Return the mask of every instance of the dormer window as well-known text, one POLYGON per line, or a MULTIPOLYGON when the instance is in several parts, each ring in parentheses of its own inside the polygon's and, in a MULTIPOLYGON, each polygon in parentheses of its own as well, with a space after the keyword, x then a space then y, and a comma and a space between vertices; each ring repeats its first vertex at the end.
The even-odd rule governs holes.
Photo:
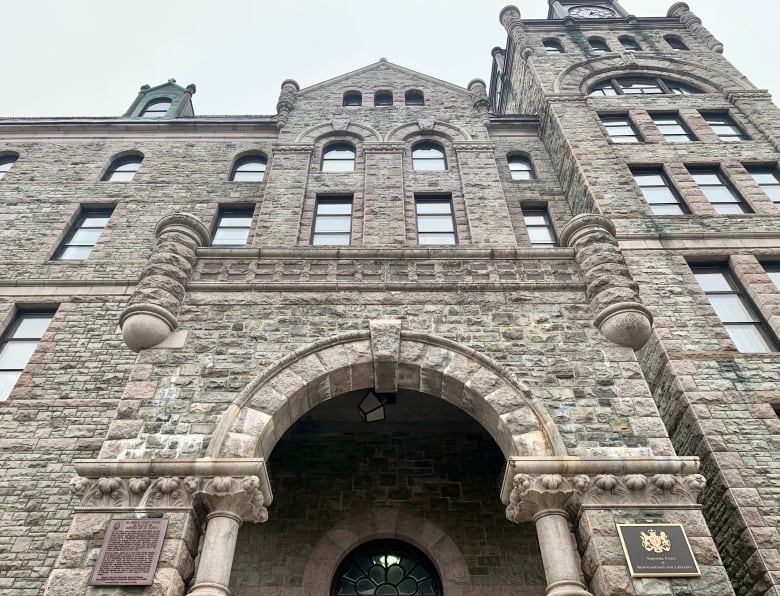
POLYGON ((544 39, 543 43, 546 53, 550 54, 554 54, 565 53, 564 49, 562 45, 558 40, 554 39, 544 39))
POLYGON ((419 90, 408 90, 405 94, 405 102, 406 106, 424 106, 425 104, 423 92, 419 90))
POLYGON ((240 182, 259 182, 263 181, 267 165, 267 161, 265 157, 261 155, 249 155, 241 158, 235 163, 230 179, 231 181, 240 182))
POLYGON ((377 107, 385 107, 393 105, 393 95, 391 91, 385 90, 375 92, 374 97, 374 105, 377 107))
POLYGON ((160 98, 149 101, 145 106, 139 116, 143 118, 161 118, 165 117, 169 109, 172 104, 172 100, 168 98, 160 98))
POLYGON ((342 105, 345 107, 360 107, 362 104, 362 95, 360 91, 353 90, 347 91, 343 94, 343 100, 342 105))

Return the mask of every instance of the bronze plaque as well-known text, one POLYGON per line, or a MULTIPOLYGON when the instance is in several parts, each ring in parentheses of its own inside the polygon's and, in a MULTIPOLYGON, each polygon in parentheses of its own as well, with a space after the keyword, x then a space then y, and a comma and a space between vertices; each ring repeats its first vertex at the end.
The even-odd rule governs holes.
POLYGON ((678 524, 616 524, 618 532, 632 577, 699 577, 701 574, 682 525, 678 524))
POLYGON ((146 519, 114 519, 110 523, 89 584, 97 586, 113 586, 120 585, 143 586, 152 584, 164 539, 168 521, 164 518, 146 519))

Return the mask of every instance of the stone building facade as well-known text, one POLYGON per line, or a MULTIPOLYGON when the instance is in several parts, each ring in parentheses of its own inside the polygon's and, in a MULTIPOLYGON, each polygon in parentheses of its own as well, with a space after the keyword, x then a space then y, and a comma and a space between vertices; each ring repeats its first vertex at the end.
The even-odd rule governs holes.
POLYGON ((514 6, 501 11, 507 47, 493 49, 493 80, 461 87, 382 61, 307 88, 285 80, 275 116, 194 116, 194 85, 145 86, 120 118, 0 119, 0 322, 3 331, 0 358, 0 592, 7 596, 224 595, 311 596, 342 594, 550 595, 555 596, 780 594, 778 363, 780 233, 779 119, 776 107, 722 56, 723 47, 683 2, 661 17, 630 16, 615 0, 551 0, 547 20, 524 20, 514 6), (150 587, 90 585, 110 520, 160 518, 169 523, 150 587), (681 524, 700 571, 690 577, 632 575, 615 524, 681 524))

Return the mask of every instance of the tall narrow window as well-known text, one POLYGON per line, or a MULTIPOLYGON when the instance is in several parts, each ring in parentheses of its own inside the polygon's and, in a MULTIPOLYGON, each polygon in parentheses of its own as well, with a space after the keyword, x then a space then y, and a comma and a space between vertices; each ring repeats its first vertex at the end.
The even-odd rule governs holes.
POLYGON ((619 40, 624 49, 628 51, 641 51, 641 47, 637 41, 633 38, 628 36, 620 36, 619 40))
POLYGON ((11 168, 18 158, 18 155, 0 155, 0 179, 2 179, 5 175, 11 168))
POLYGON ((422 142, 415 145, 412 150, 412 162, 414 170, 432 171, 435 170, 446 170, 445 154, 443 149, 439 144, 430 142, 422 142))
POLYGON ((358 107, 362 105, 362 96, 361 92, 354 90, 344 92, 343 97, 343 101, 342 105, 345 107, 358 107))
POLYGON ((245 156, 236 161, 231 174, 230 180, 237 182, 260 182, 264 180, 267 166, 267 159, 263 156, 258 154, 245 156))
POLYGON ((543 45, 547 54, 558 54, 565 53, 564 49, 561 43, 557 39, 548 38, 543 41, 543 45))
POLYGON ((551 220, 548 211, 546 207, 523 207, 522 210, 524 221, 532 247, 552 247, 557 246, 557 240, 551 220))
POLYGON ((666 35, 665 39, 671 48, 676 51, 684 51, 689 49, 683 41, 678 37, 670 35, 666 35))
POLYGON ((698 282, 716 313, 740 352, 769 352, 776 351, 775 342, 768 332, 753 306, 725 267, 693 266, 691 268, 698 282))
POLYGON ((53 312, 32 312, 18 314, 0 340, 0 402, 7 399, 53 318, 53 312))
POLYGON ((418 237, 418 244, 446 244, 451 245, 456 244, 451 197, 440 195, 436 196, 416 197, 415 201, 418 237))
POLYGON ((161 98, 149 101, 145 106, 140 114, 140 117, 145 118, 161 118, 165 117, 169 109, 172 104, 172 100, 168 98, 161 98))
POLYGON ((353 146, 347 143, 335 143, 326 147, 323 153, 322 164, 322 172, 339 172, 354 171, 355 167, 355 150, 353 146))
POLYGON ((523 155, 510 155, 507 159, 512 180, 532 180, 536 178, 531 160, 523 155))
POLYGON ((780 208, 780 173, 776 167, 754 166, 745 166, 756 183, 760 186, 769 199, 780 208))
POLYGON ((132 181, 141 164, 143 157, 139 155, 128 155, 114 160, 102 178, 103 181, 118 182, 128 182, 132 181))
POLYGON ((731 118, 728 114, 720 113, 704 113, 702 116, 706 122, 721 141, 730 142, 735 142, 749 139, 743 131, 731 118))
POLYGON ((419 90, 407 90, 405 93, 405 104, 408 106, 424 106, 425 104, 423 92, 419 90))
POLYGON ((727 182, 718 168, 688 168, 691 175, 716 212, 720 214, 732 214, 747 213, 752 211, 735 189, 727 182))
POLYGON ((656 215, 677 215, 689 213, 686 207, 662 170, 656 169, 654 170, 632 170, 633 176, 652 212, 656 215))
POLYGON ((55 254, 54 260, 84 260, 89 256, 104 229, 107 224, 114 207, 102 209, 84 209, 55 254))
POLYGON ((688 129, 686 128, 678 114, 651 114, 652 120, 666 141, 676 143, 680 143, 689 142, 695 139, 688 129))
POLYGON ((383 90, 374 92, 374 105, 378 107, 385 107, 393 105, 393 96, 392 91, 386 90, 383 90))
POLYGON ((610 48, 604 40, 599 38, 589 38, 590 49, 591 53, 597 55, 604 54, 610 52, 610 48))
POLYGON ((312 238, 311 244, 316 246, 327 245, 349 245, 351 237, 352 196, 342 196, 340 197, 317 197, 312 238))
POLYGON ((212 246, 221 247, 241 247, 246 246, 252 222, 253 214, 253 208, 220 208, 217 221, 213 235, 212 246))
POLYGON ((609 137, 613 143, 638 143, 640 140, 627 114, 619 115, 601 115, 600 118, 606 130, 609 137))

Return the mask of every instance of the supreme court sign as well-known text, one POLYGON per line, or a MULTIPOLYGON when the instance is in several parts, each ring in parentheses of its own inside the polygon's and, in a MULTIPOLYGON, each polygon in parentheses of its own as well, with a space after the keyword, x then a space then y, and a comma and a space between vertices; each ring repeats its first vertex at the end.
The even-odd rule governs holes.
POLYGON ((678 524, 616 524, 621 542, 632 577, 699 577, 701 574, 682 525, 678 524))
POLYGON ((114 586, 123 585, 140 586, 151 585, 159 558, 168 522, 164 517, 155 519, 131 519, 111 520, 89 584, 97 586, 114 586))

